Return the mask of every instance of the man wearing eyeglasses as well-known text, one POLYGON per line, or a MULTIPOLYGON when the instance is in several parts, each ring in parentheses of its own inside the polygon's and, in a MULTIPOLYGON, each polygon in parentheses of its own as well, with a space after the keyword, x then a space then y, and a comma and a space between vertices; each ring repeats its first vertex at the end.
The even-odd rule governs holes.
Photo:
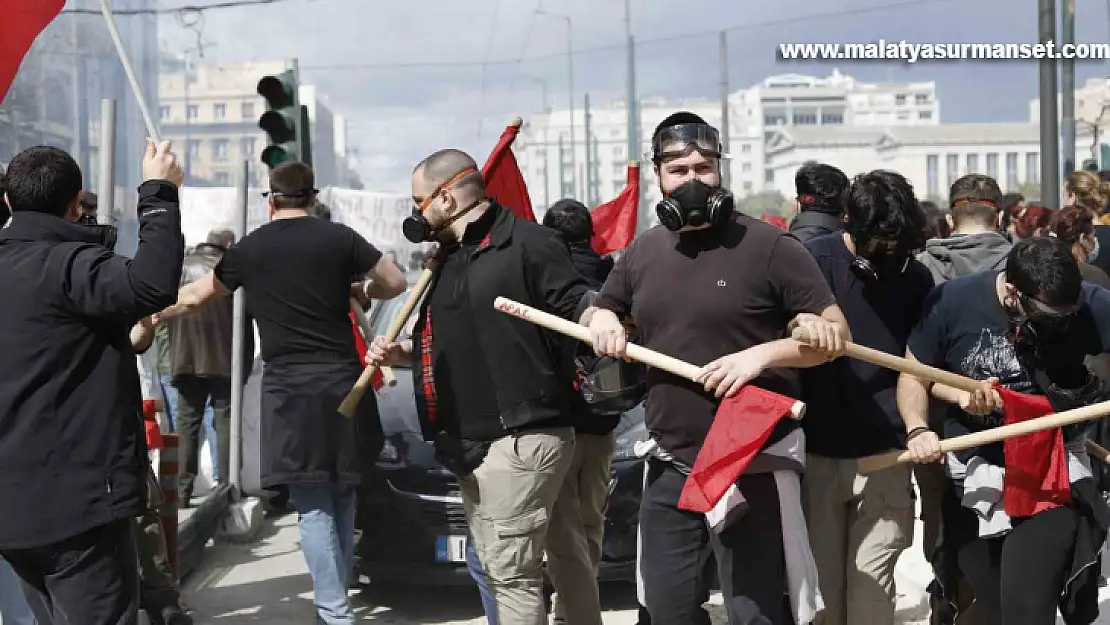
MULTIPOLYGON (((493 308, 494 299, 501 295, 570 320, 579 320, 587 284, 574 267, 568 247, 555 231, 515 217, 512 211, 487 196, 484 181, 473 158, 457 150, 441 150, 417 165, 412 177, 414 212, 404 223, 404 234, 412 243, 440 242, 434 280, 421 308, 413 339, 389 345, 379 336, 368 351, 368 361, 389 365, 417 361, 414 371, 417 404, 425 436, 434 441, 437 459, 458 476, 467 522, 496 603, 499 625, 547 625, 543 596, 543 561, 549 521, 558 493, 573 462, 575 442, 571 410, 575 397, 573 361, 562 348, 562 338, 493 308)), ((568 624, 601 625, 595 574, 587 559, 581 559, 579 571, 555 581, 564 600, 568 624)))
MULTIPOLYGON (((1110 292, 1084 281, 1067 245, 1055 238, 1035 237, 1017 243, 1008 255, 1004 270, 978 273, 945 282, 930 293, 922 319, 908 339, 906 357, 985 382, 976 392, 960 391, 905 374, 898 379, 897 402, 908 432, 921 432, 908 441, 908 450, 916 462, 936 462, 942 456, 937 435, 928 430, 927 414, 929 394, 949 404, 940 424, 945 439, 1002 426, 1001 397, 993 384, 1029 394, 1045 396, 1056 412, 1104 400, 1109 396, 1100 379, 1089 372, 1084 363, 1085 356, 1110 352, 1110 292)), ((1098 557, 1110 514, 1095 488, 1084 444, 1089 423, 1061 428, 1049 451, 1037 446, 1036 440, 1024 437, 1021 449, 995 443, 947 454, 945 465, 956 492, 942 503, 944 551, 956 553, 959 570, 971 585, 985 622, 1019 625, 1054 622, 1059 607, 1067 623, 1092 623, 1098 615, 1098 557), (1065 454, 1046 476, 1029 469, 1026 449, 1040 459, 1065 454)))
POLYGON ((314 217, 316 199, 313 170, 305 164, 291 161, 271 170, 268 197, 273 220, 247 235, 227 250, 213 272, 182 288, 176 305, 161 313, 164 318, 188 313, 243 286, 247 308, 258 324, 264 368, 261 405, 262 424, 261 485, 266 488, 285 484, 299 514, 301 545, 313 580, 318 617, 328 625, 349 625, 356 622, 347 593, 353 566, 356 495, 362 456, 376 457, 384 441, 374 398, 364 398, 353 421, 342 416, 337 408, 362 373, 348 316, 353 280, 371 279, 364 291, 370 298, 389 299, 403 293, 407 282, 395 264, 351 228, 314 217))

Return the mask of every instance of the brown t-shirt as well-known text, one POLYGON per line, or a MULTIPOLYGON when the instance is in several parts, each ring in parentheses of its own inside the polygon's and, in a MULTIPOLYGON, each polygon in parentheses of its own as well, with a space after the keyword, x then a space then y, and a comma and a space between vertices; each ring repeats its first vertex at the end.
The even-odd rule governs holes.
MULTIPOLYGON (((631 315, 645 347, 699 366, 728 354, 784 337, 788 322, 799 313, 819 313, 836 301, 815 261, 799 241, 774 226, 744 215, 720 229, 677 234, 659 226, 644 233, 629 246, 606 282, 595 305, 621 315, 631 315)), ((691 467, 711 425, 719 402, 696 384, 660 370, 649 369, 646 420, 649 431, 664 449, 691 467)), ((801 393, 797 371, 776 368, 763 374, 753 384, 794 398, 801 393)), ((768 443, 776 441, 798 425, 794 421, 780 426, 768 443)))

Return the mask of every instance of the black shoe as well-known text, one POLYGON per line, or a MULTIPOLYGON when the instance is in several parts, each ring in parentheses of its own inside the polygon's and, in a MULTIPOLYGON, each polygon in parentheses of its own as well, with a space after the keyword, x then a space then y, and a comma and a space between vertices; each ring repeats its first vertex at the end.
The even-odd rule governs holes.
POLYGON ((160 613, 163 625, 193 625, 193 620, 191 616, 187 614, 178 606, 170 606, 162 609, 160 613))

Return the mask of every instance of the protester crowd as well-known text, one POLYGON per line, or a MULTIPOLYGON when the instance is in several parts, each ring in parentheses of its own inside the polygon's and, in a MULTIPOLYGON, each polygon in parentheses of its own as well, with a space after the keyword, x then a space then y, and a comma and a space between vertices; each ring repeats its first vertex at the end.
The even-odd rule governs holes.
POLYGON ((262 361, 261 485, 287 494, 295 508, 320 623, 351 624, 357 491, 385 442, 373 393, 347 418, 337 409, 368 366, 411 365, 420 424, 440 463, 458 478, 469 531, 467 562, 491 624, 602 624, 598 579, 615 428, 622 411, 643 401, 650 438, 636 448, 645 460, 637 572, 641 624, 709 624, 703 604, 717 586, 732 624, 895 624, 895 564, 912 542, 919 498, 926 559, 932 564, 931 622, 996 625, 1090 624, 1097 618, 1100 554, 1110 523, 1105 458, 1092 458, 1088 442, 1107 439, 1102 419, 945 452, 941 441, 1105 400, 1110 358, 1110 254, 1100 255, 1110 190, 1093 172, 1072 172, 1059 210, 1004 193, 991 177, 973 172, 952 183, 946 209, 921 201, 905 177, 882 169, 849 177, 831 164, 807 163, 796 173, 796 215, 788 231, 738 212, 721 180, 719 132, 696 115, 678 111, 652 133, 652 166, 662 192, 659 221, 613 258, 595 253, 590 209, 569 197, 551 206, 540 225, 491 197, 477 163, 461 150, 440 150, 414 166, 407 239, 437 246, 425 265, 432 277, 416 308, 410 337, 374 337, 362 359, 350 308, 396 297, 409 287, 399 268, 358 233, 327 218, 318 206, 312 168, 292 161, 270 171, 271 221, 240 239, 221 229, 186 253, 177 198, 182 173, 168 144, 147 146, 138 206, 140 244, 133 259, 114 255, 115 229, 96 223, 96 197, 82 190, 80 169, 61 149, 32 148, 15 157, 1 180, 10 217, 0 236, 0 380, 0 499, 11 512, 0 516, 0 608, 6 623, 135 624, 140 608, 156 623, 188 624, 156 511, 165 504, 147 457, 165 430, 181 434, 180 506, 191 505, 207 411, 218 479, 228 480, 233 318, 229 295, 243 287, 249 328, 257 323, 262 361), (737 419, 735 436, 753 438, 744 413, 718 416, 719 409, 749 385, 805 402, 804 418, 773 420, 749 464, 708 512, 693 511, 685 495, 719 419, 737 419), (554 333, 493 307, 499 296, 587 327, 589 344, 554 333), (631 342, 697 366, 691 380, 627 360, 631 342), (165 416, 160 426, 139 382, 136 356, 142 354, 165 416), (902 372, 845 354, 852 345, 903 358, 902 372), (859 460, 902 449, 912 461, 863 472, 859 460), (545 602, 545 578, 557 590, 554 607, 545 602), (972 380, 937 379, 936 369, 972 380))

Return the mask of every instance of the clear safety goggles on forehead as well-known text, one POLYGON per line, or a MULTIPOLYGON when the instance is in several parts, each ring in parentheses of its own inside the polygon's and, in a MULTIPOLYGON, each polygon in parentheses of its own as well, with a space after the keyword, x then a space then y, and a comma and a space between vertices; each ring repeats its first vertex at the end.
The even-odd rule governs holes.
POLYGON ((653 139, 651 156, 654 161, 683 156, 695 150, 705 156, 716 158, 722 158, 723 154, 719 131, 709 125, 702 123, 689 123, 672 126, 661 130, 653 139))
POLYGON ((1036 298, 1032 297, 1018 291, 1018 297, 1029 316, 1050 321, 1067 319, 1075 315, 1083 305, 1082 298, 1072 305, 1060 307, 1056 307, 1050 306, 1036 298))

